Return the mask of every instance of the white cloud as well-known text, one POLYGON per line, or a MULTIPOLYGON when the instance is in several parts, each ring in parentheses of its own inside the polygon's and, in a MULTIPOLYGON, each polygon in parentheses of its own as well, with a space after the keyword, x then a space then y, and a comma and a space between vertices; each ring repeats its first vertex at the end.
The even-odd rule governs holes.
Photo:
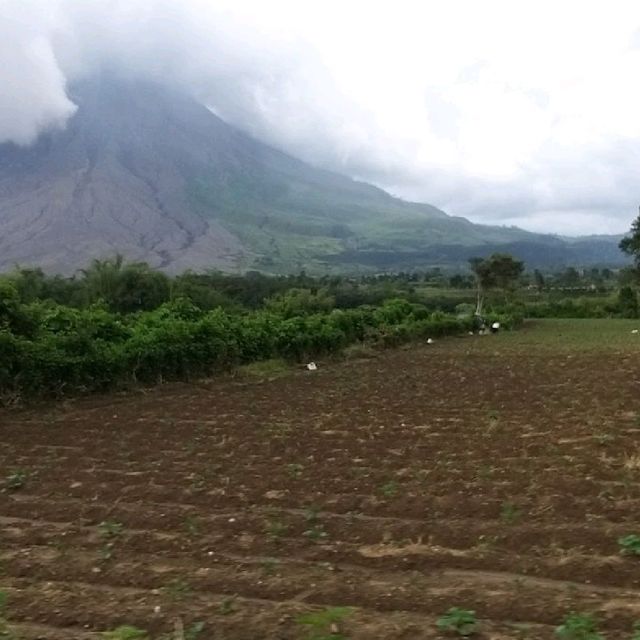
POLYGON ((67 97, 65 90, 65 78, 57 63, 49 36, 56 22, 54 14, 45 10, 36 20, 31 19, 38 8, 34 3, 25 0, 22 5, 7 3, 0 6, 0 142, 10 140, 20 144, 29 144, 34 141, 40 131, 50 126, 61 126, 76 108, 67 97))
POLYGON ((376 182, 403 196, 429 202, 478 221, 513 223, 539 231, 616 232, 626 230, 637 209, 640 137, 640 5, 634 0, 549 1, 539 0, 364 1, 220 0, 0 0, 0 139, 28 144, 44 126, 59 126, 74 110, 65 93, 65 84, 106 64, 187 87, 224 117, 264 139, 306 159, 376 182))

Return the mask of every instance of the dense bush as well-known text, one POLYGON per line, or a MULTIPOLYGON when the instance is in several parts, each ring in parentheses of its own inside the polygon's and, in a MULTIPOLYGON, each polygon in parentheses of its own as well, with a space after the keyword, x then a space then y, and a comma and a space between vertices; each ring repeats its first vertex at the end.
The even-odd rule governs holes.
POLYGON ((614 298, 600 297, 595 298, 581 297, 526 304, 523 311, 527 317, 534 318, 595 318, 618 317, 623 315, 617 302, 614 298))
MULTIPOLYGON (((5 285, 0 292, 0 397, 51 395, 108 389, 136 382, 153 383, 158 381, 206 375, 240 364, 275 358, 299 361, 334 352, 356 342, 367 342, 381 346, 395 345, 410 340, 466 332, 471 328, 471 318, 430 312, 425 306, 402 300, 390 300, 377 307, 364 306, 353 309, 336 309, 292 315, 290 305, 243 313, 219 309, 203 311, 188 300, 174 300, 153 310, 122 315, 99 305, 76 309, 50 303, 19 304, 14 289, 5 285)), ((294 302, 327 303, 326 297, 315 298, 296 294, 294 302)), ((510 316, 500 319, 506 328, 516 320, 510 316)))

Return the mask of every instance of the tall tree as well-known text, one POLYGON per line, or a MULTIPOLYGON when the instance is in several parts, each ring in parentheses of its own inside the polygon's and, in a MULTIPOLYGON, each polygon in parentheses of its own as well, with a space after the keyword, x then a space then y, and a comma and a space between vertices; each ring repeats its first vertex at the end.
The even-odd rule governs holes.
POLYGON ((516 259, 510 254, 495 253, 487 258, 472 258, 469 262, 476 279, 477 289, 477 296, 476 315, 481 315, 486 293, 492 289, 500 289, 506 292, 511 292, 524 270, 524 263, 516 259))
POLYGON ((116 254, 115 258, 102 260, 94 259, 89 268, 81 270, 87 290, 92 301, 102 299, 110 305, 115 298, 123 268, 124 262, 124 257, 120 254, 116 254))
POLYGON ((619 244, 620 249, 625 253, 633 257, 636 269, 640 274, 640 212, 638 216, 633 222, 631 227, 630 234, 622 239, 619 244))

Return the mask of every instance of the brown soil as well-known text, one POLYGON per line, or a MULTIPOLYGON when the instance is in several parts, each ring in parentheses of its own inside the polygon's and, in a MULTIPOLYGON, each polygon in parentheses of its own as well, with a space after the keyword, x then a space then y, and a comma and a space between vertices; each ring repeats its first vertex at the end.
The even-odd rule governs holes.
POLYGON ((354 640, 443 638, 434 621, 452 605, 476 610, 484 639, 552 639, 554 628, 569 611, 596 613, 606 638, 628 638, 640 612, 640 558, 620 555, 617 538, 640 531, 640 456, 634 469, 633 455, 640 453, 638 412, 637 359, 612 352, 566 355, 502 349, 500 336, 480 339, 450 339, 427 346, 388 352, 369 360, 321 363, 317 372, 298 371, 282 379, 260 382, 228 378, 0 413, 0 460, 4 478, 21 469, 27 474, 24 486, 0 492, 0 586, 9 595, 8 616, 21 637, 76 640, 125 624, 146 628, 155 639, 172 631, 179 619, 187 630, 196 620, 206 623, 199 639, 303 639, 310 635, 295 619, 301 613, 336 605, 356 608, 339 626, 343 635, 354 640))

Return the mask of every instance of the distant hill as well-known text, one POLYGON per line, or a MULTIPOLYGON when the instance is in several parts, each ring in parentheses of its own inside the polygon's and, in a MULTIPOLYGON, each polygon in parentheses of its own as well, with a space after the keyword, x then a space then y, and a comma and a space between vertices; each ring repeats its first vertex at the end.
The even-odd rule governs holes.
POLYGON ((375 270, 390 268, 410 269, 464 264, 469 257, 503 249, 515 253, 531 265, 618 264, 625 262, 614 238, 602 237, 575 241, 508 228, 478 225, 459 217, 451 217, 431 205, 405 202, 378 188, 309 165, 256 140, 230 126, 192 98, 157 85, 102 75, 71 88, 72 98, 80 106, 65 130, 43 134, 33 146, 24 149, 10 144, 0 145, 0 271, 19 263, 67 273, 86 265, 91 258, 123 253, 128 259, 141 260, 170 271, 213 268, 228 270, 259 269, 271 272, 375 270))

